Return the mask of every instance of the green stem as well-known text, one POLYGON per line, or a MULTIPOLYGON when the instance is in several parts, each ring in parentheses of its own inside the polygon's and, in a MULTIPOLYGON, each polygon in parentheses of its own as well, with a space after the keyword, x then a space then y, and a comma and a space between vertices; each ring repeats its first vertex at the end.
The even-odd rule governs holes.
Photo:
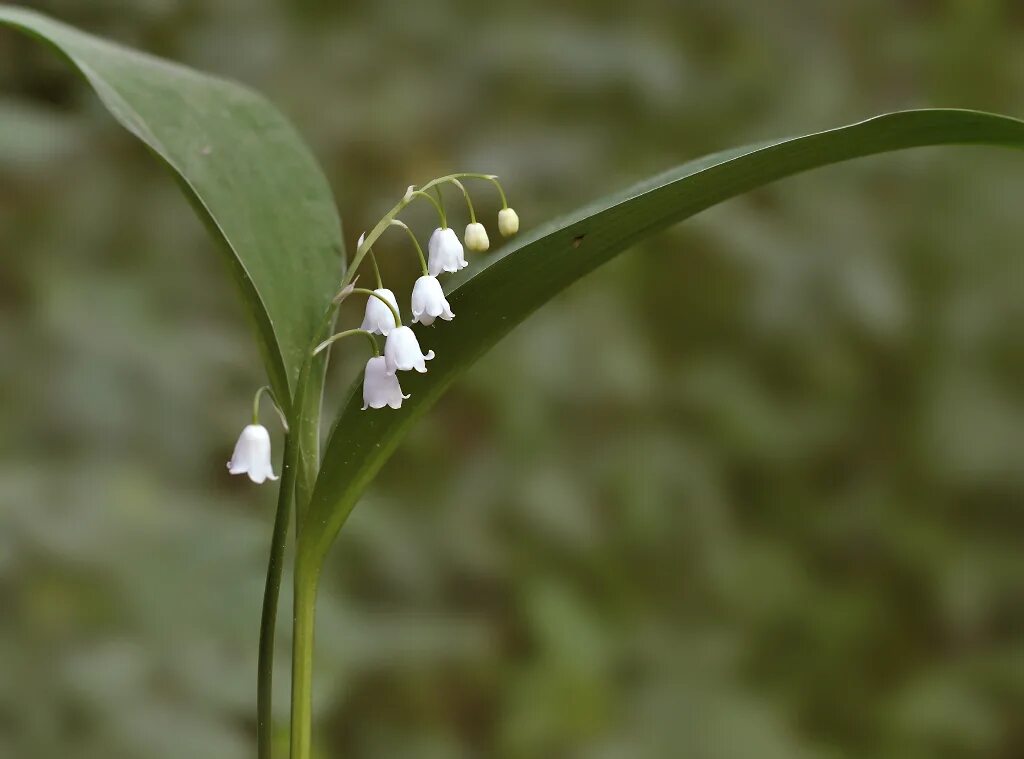
POLYGON ((443 200, 439 197, 437 201, 430 195, 424 191, 416 190, 410 194, 410 200, 415 197, 423 197, 432 203, 438 214, 440 223, 442 228, 447 228, 446 212, 443 205, 443 200))
POLYGON ((440 185, 435 185, 433 189, 437 197, 437 202, 442 214, 441 223, 441 229, 447 228, 447 211, 442 191, 440 185))
POLYGON ((503 209, 507 209, 508 205, 506 196, 502 186, 498 180, 498 176, 494 175, 473 174, 471 175, 464 175, 468 177, 488 180, 494 184, 499 194, 503 209))
POLYGON ((256 392, 254 396, 253 405, 252 423, 255 425, 259 424, 259 410, 261 398, 264 393, 268 394, 280 419, 282 426, 287 434, 289 427, 286 415, 278 403, 275 394, 270 386, 265 385, 260 387, 256 392))
MULTIPOLYGON (((285 460, 282 477, 282 490, 294 483, 294 508, 296 527, 296 547, 301 539, 301 526, 319 466, 319 433, 320 399, 323 374, 313 375, 317 360, 312 350, 304 359, 296 384, 292 410, 293 429, 286 441, 285 460)), ((275 522, 261 630, 258 693, 258 719, 259 759, 271 759, 271 733, 270 729, 273 639, 289 515, 286 502, 281 502, 275 522)), ((298 612, 293 619, 293 663, 300 660, 306 662, 302 668, 292 668, 293 697, 291 729, 292 755, 308 759, 310 744, 312 649, 312 623, 314 611, 317 570, 313 576, 311 593, 295 593, 295 609, 305 608, 306 625, 300 625, 298 612), (295 753, 297 736, 302 732, 305 747, 299 746, 300 753, 295 753), (305 704, 305 712, 296 713, 296 702, 305 704), (295 699, 296 695, 304 692, 306 696, 295 699)), ((316 333, 318 340, 332 328, 338 305, 333 301, 325 310, 316 333)), ((300 571, 300 562, 296 558, 295 581, 296 589, 306 574, 300 571)))
POLYGON ((467 204, 471 223, 477 223, 475 211, 470 195, 460 180, 453 177, 449 181, 460 189, 463 194, 467 204))
POLYGON ((313 350, 314 355, 321 352, 330 345, 344 338, 355 335, 361 335, 366 337, 370 343, 375 357, 380 355, 378 344, 372 333, 366 330, 360 329, 351 329, 333 335, 322 342, 313 350))
POLYGON ((259 759, 272 759, 272 690, 273 666, 277 613, 289 523, 297 460, 297 447, 290 434, 285 439, 282 474, 276 515, 273 528, 261 618, 258 654, 257 695, 257 738, 259 759))
POLYGON ((291 759, 309 759, 311 750, 312 724, 312 687, 316 593, 320 571, 319 564, 310 565, 302 560, 300 554, 296 561, 294 591, 294 598, 291 727, 291 759))
POLYGON ((383 284, 381 275, 376 258, 372 250, 370 250, 369 253, 370 258, 375 277, 376 284, 378 289, 383 289, 383 284))
MULTIPOLYGON (((322 394, 323 372, 314 374, 315 355, 311 351, 303 362, 296 385, 293 403, 294 432, 298 454, 298 471, 296 476, 295 493, 296 539, 300 537, 300 529, 319 466, 319 422, 322 394)), ((325 310, 316 334, 318 339, 324 339, 330 332, 338 304, 333 302, 325 310)))
POLYGON ((269 386, 261 386, 256 392, 254 396, 253 403, 252 424, 255 425, 259 424, 259 413, 260 401, 263 393, 270 390, 269 386))
POLYGON ((405 223, 397 219, 391 220, 391 225, 402 228, 407 232, 415 247, 421 267, 423 275, 427 276, 429 272, 426 260, 422 248, 415 235, 412 231, 405 223))

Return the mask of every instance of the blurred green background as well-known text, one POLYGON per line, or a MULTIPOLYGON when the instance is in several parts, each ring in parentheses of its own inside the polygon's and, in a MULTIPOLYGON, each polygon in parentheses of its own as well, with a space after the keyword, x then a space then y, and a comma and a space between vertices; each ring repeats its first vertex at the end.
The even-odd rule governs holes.
MULTIPOLYGON (((402 446, 351 518, 327 566, 319 613, 316 706, 321 757, 697 757, 1024 757, 1024 218, 1024 155, 976 148, 944 148, 870 159, 798 176, 714 209, 628 253, 546 306, 461 379, 402 446)), ((262 372, 242 311, 210 240, 165 172, 108 117, 51 52, 3 31, 0 53, 0 757, 232 759, 253 756, 256 631, 275 494, 223 469, 262 372)), ((1024 6, 1010 0, 585 2, 332 2, 328 0, 48 0, 31 4, 85 29, 260 87, 291 116, 321 159, 339 199, 349 244, 411 184, 453 169, 501 173, 526 228, 642 177, 718 148, 832 126, 903 106, 958 105, 1024 115, 1024 6)), ((417 269, 398 235, 377 249, 394 290, 407 289, 417 269)), ((335 361, 327 405, 337 407, 355 373, 356 356, 335 361)), ((282 623, 276 711, 286 726, 288 633, 282 623)))

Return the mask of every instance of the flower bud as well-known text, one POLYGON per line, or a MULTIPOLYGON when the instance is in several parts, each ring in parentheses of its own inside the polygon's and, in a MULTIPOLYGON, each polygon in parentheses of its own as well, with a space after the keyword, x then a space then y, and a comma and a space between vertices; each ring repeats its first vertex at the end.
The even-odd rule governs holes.
POLYGON ((489 246, 489 240, 486 230, 482 224, 475 222, 467 225, 464 237, 466 246, 470 251, 481 252, 488 250, 489 246))
POLYGON ((515 235, 519 229, 519 217, 512 208, 508 207, 500 210, 498 216, 498 225, 500 233, 504 237, 509 237, 515 235))

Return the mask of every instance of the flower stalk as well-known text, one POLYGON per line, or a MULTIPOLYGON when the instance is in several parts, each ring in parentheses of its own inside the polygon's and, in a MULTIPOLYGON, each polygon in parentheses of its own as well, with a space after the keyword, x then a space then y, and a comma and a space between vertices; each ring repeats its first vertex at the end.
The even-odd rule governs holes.
POLYGON ((258 759, 272 759, 273 726, 272 722, 273 666, 279 598, 295 480, 297 457, 297 447, 290 433, 285 439, 284 456, 277 508, 273 527, 261 616, 258 650, 257 675, 257 737, 258 759))
POLYGON ((383 289, 383 283, 376 257, 371 249, 369 252, 370 259, 374 273, 377 289, 383 289))
POLYGON ((415 234, 404 222, 398 219, 393 219, 389 225, 404 229, 407 233, 415 247, 421 267, 422 272, 425 276, 428 272, 427 263, 421 246, 415 234))
POLYGON ((311 565, 300 552, 296 560, 294 587, 294 597, 291 714, 291 759, 309 759, 311 750, 312 728, 312 685, 316 596, 320 571, 319 564, 311 565))
POLYGON ((260 402, 263 394, 265 393, 270 397, 276 412, 282 425, 283 430, 287 433, 289 429, 287 418, 279 403, 272 389, 269 385, 264 385, 257 390, 254 396, 253 404, 252 425, 259 425, 259 414, 260 402))
POLYGON ((371 332, 363 329, 350 329, 333 335, 322 342, 314 349, 313 355, 317 355, 332 344, 347 337, 355 335, 360 335, 366 337, 370 342, 374 356, 380 356, 380 351, 376 340, 371 332))
POLYGON ((471 197, 465 186, 458 178, 453 177, 448 181, 460 189, 466 202, 471 223, 475 224, 477 221, 475 211, 471 197))
MULTIPOLYGON (((503 201, 498 226, 507 237, 509 214, 514 215, 494 174, 459 173, 440 177, 420 187, 411 186, 403 197, 369 232, 360 237, 350 266, 341 280, 338 293, 324 313, 315 344, 302 363, 287 417, 270 388, 259 388, 253 400, 253 424, 258 423, 259 406, 263 393, 270 393, 286 430, 281 488, 273 531, 261 622, 257 698, 258 759, 271 759, 272 667, 276 622, 286 540, 291 514, 295 514, 297 547, 295 563, 294 586, 290 759, 309 759, 312 748, 312 688, 316 594, 324 548, 314 534, 310 540, 299 528, 308 509, 319 466, 319 405, 321 393, 317 372, 327 364, 319 357, 328 347, 345 338, 360 335, 371 343, 372 357, 367 361, 363 382, 364 409, 399 408, 409 396, 403 393, 397 376, 400 371, 427 372, 426 362, 434 358, 434 351, 422 352, 415 331, 403 324, 395 295, 384 286, 372 246, 390 226, 403 228, 413 241, 423 275, 417 280, 411 299, 414 322, 430 326, 436 319, 449 320, 455 317, 435 275, 459 270, 467 265, 457 234, 448 227, 441 187, 446 183, 455 184, 464 194, 470 218, 465 242, 471 250, 487 250, 486 229, 477 221, 472 199, 461 179, 475 178, 494 182, 503 201), (413 231, 397 217, 414 199, 425 197, 437 211, 441 224, 431 237, 428 259, 413 231), (368 297, 363 327, 329 334, 340 302, 355 293, 368 297), (355 287, 358 267, 369 254, 377 287, 373 290, 355 287), (387 337, 382 355, 374 333, 387 337)), ((269 463, 269 437, 266 452, 269 463)))

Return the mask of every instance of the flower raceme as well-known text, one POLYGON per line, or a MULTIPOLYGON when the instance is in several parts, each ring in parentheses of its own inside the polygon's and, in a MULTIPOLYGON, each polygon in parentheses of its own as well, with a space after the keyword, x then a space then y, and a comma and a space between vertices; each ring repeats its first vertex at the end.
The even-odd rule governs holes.
MULTIPOLYGON (((426 362, 435 358, 433 349, 423 353, 415 332, 402 324, 397 295, 383 284, 372 247, 386 228, 399 227, 409 235, 419 258, 422 274, 415 282, 411 295, 412 323, 430 326, 438 319, 451 322, 455 316, 438 279, 442 273, 455 273, 468 266, 463 244, 449 225, 440 192, 441 185, 452 184, 465 196, 470 219, 464 234, 465 248, 478 253, 488 250, 490 243, 486 227, 477 221, 470 194, 460 179, 480 179, 492 182, 500 195, 502 207, 498 215, 498 230, 504 238, 518 232, 519 220, 514 210, 508 206, 504 191, 495 175, 466 173, 440 177, 421 187, 410 186, 398 205, 377 224, 372 232, 359 238, 355 259, 332 304, 332 310, 325 314, 325 325, 333 320, 337 306, 354 293, 367 296, 361 328, 344 330, 319 343, 311 353, 311 358, 343 338, 359 334, 370 342, 373 354, 366 363, 363 379, 363 409, 399 408, 410 395, 403 393, 397 371, 427 372, 426 362), (437 212, 440 224, 430 235, 426 257, 415 234, 397 215, 415 199, 428 200, 437 212), (368 257, 372 263, 377 285, 373 291, 355 287, 356 268, 368 257), (375 334, 386 339, 382 356, 375 334)), ((228 467, 231 474, 247 474, 255 484, 277 479, 272 470, 270 435, 258 421, 259 395, 269 388, 260 388, 254 400, 253 423, 242 431, 228 467)), ((275 403, 287 433, 287 423, 275 398, 275 403)))

